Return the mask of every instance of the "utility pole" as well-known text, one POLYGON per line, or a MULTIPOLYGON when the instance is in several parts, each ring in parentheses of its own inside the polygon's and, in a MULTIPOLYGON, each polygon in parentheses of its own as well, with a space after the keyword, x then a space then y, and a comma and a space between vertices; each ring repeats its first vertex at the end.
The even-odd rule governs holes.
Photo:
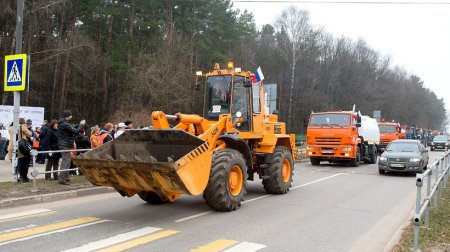
MULTIPOLYGON (((17 175, 15 169, 18 163, 17 155, 18 151, 18 141, 20 108, 20 91, 14 91, 14 98, 13 121, 13 151, 12 169, 11 178, 13 183, 18 181, 17 175)), ((17 20, 15 34, 15 54, 22 54, 22 40, 23 24, 23 20, 24 0, 17 0, 17 20)))

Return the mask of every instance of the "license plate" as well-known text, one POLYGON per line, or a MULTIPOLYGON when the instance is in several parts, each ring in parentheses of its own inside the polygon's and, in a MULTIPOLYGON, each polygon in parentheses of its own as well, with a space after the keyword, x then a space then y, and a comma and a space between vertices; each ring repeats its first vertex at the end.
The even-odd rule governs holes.
POLYGON ((335 153, 331 150, 322 150, 322 154, 332 154, 335 153))
POLYGON ((394 163, 395 164, 390 164, 391 167, 404 167, 404 164, 400 164, 394 163))

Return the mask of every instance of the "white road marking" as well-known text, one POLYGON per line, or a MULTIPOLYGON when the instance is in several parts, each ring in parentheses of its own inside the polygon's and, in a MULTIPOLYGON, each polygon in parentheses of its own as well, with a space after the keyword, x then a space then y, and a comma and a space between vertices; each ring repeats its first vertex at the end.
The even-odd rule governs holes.
POLYGON ((243 242, 229 249, 223 251, 226 252, 250 252, 257 251, 266 247, 265 245, 255 243, 247 242, 243 242))
MULTIPOLYGON (((330 176, 313 181, 300 185, 296 186, 291 188, 291 190, 295 189, 309 185, 325 180, 341 175, 345 174, 343 173, 339 173, 330 176)), ((181 219, 175 220, 175 222, 181 222, 189 220, 206 215, 211 213, 214 211, 206 211, 208 212, 203 212, 198 214, 186 217, 181 219)), ((258 200, 271 196, 272 195, 269 194, 265 195, 247 200, 243 201, 242 204, 246 204, 246 203, 258 200)))
POLYGON ((307 183, 292 187, 291 190, 292 190, 302 187, 310 185, 316 183, 332 178, 338 176, 345 174, 346 173, 339 173, 337 174, 336 174, 326 177, 313 181, 307 183))
POLYGON ((31 224, 29 225, 28 225, 24 227, 20 227, 7 230, 1 231, 0 234, 12 232, 17 231, 19 231, 24 229, 36 227, 38 225, 31 224))
POLYGON ((101 220, 93 222, 92 222, 76 226, 65 228, 49 232, 39 234, 25 237, 18 239, 13 240, 1 243, 0 242, 0 246, 1 246, 16 242, 29 240, 32 239, 56 233, 61 233, 70 230, 74 229, 78 229, 84 227, 110 221, 111 220, 101 220))
POLYGON ((248 203, 254 201, 264 198, 268 197, 271 195, 269 194, 261 196, 258 197, 243 201, 242 204, 248 203))
POLYGON ((76 248, 68 249, 70 250, 66 250, 63 252, 83 252, 94 251, 103 248, 108 247, 130 240, 150 234, 155 232, 161 230, 161 228, 150 227, 146 227, 140 229, 120 234, 101 240, 89 243, 76 248))
POLYGON ((9 214, 1 215, 0 217, 0 221, 10 219, 22 217, 32 215, 44 213, 53 212, 52 210, 46 209, 35 209, 31 210, 22 212, 9 214))
POLYGON ((205 215, 212 213, 214 211, 209 211, 205 212, 194 215, 180 219, 174 221, 176 222, 181 222, 195 218, 205 215))

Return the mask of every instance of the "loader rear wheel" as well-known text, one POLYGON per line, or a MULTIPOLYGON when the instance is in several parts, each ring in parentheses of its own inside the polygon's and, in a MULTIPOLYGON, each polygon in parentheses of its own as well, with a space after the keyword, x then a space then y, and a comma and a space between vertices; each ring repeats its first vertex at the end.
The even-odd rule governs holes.
POLYGON ((142 192, 138 193, 138 194, 140 198, 148 203, 156 205, 161 204, 163 204, 169 202, 168 200, 165 200, 159 197, 156 193, 150 191, 148 192, 142 192))
POLYGON ((263 180, 264 189, 269 193, 274 194, 285 194, 289 190, 292 181, 293 171, 294 166, 291 152, 287 148, 282 146, 277 146, 272 156, 269 165, 267 169, 267 174, 269 178, 263 180))
POLYGON ((227 148, 216 151, 213 156, 208 184, 204 192, 203 196, 206 202, 212 209, 220 211, 233 211, 240 207, 241 203, 246 192, 247 166, 245 160, 241 153, 236 150, 227 148))

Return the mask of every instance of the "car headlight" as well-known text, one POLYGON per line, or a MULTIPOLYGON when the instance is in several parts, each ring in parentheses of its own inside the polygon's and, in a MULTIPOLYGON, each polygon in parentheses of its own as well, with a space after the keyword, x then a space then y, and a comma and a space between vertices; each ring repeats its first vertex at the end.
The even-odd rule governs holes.
POLYGON ((411 157, 410 162, 419 162, 420 160, 420 158, 412 158, 411 157))
POLYGON ((431 142, 431 145, 435 145, 435 143, 433 142, 431 142))
POLYGON ((386 157, 382 156, 380 156, 379 161, 385 161, 388 159, 386 157))

